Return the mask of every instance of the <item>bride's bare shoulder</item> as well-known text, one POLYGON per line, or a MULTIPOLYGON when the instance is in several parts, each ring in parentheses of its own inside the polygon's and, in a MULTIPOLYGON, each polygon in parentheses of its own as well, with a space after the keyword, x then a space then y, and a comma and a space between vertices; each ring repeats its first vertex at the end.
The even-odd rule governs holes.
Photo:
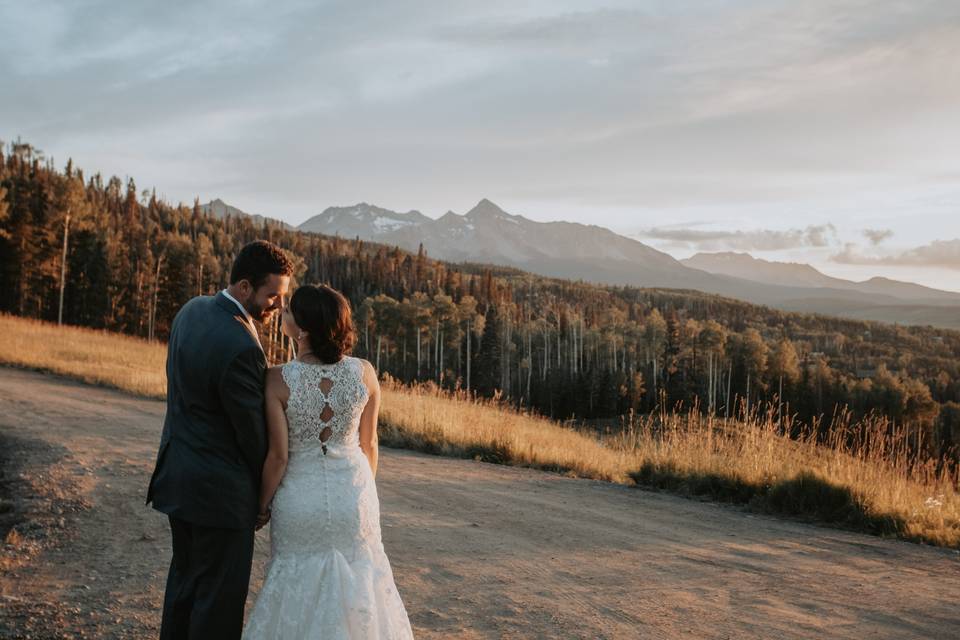
POLYGON ((353 357, 359 364, 365 375, 371 372, 375 374, 375 369, 373 365, 367 360, 359 357, 353 357))
POLYGON ((268 393, 274 393, 281 395, 289 393, 289 390, 283 376, 283 365, 269 367, 267 370, 265 387, 268 393))
POLYGON ((378 376, 375 368, 368 360, 361 358, 355 358, 360 365, 361 375, 368 389, 378 384, 378 376))

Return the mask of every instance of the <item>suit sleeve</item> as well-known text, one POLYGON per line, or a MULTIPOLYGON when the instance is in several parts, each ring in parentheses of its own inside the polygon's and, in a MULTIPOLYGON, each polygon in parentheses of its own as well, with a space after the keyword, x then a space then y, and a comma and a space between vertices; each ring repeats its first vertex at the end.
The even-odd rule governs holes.
POLYGON ((222 375, 219 387, 221 402, 233 428, 238 446, 245 461, 252 471, 259 477, 262 470, 267 448, 267 437, 264 412, 264 397, 266 366, 264 354, 257 346, 240 352, 227 366, 222 375))

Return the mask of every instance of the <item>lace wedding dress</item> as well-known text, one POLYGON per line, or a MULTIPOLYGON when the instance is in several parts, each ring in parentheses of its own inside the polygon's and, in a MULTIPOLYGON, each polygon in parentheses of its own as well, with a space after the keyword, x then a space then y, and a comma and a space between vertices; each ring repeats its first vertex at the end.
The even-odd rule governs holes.
POLYGON ((271 557, 264 582, 242 637, 249 640, 358 639, 410 639, 413 634, 381 541, 379 503, 371 468, 359 445, 359 419, 368 397, 360 359, 345 357, 333 365, 318 365, 292 361, 283 366, 282 376, 290 391, 286 415, 289 427, 289 452, 287 469, 273 501, 271 525, 271 557))

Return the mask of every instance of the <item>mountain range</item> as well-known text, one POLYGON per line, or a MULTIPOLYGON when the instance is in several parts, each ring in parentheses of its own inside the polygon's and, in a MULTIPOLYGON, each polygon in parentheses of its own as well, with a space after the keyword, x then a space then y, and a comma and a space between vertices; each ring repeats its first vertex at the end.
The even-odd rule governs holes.
POLYGON ((918 302, 941 302, 949 304, 960 304, 960 293, 939 290, 917 284, 878 277, 859 282, 832 277, 824 274, 808 264, 776 262, 756 258, 747 253, 720 252, 716 253, 700 253, 681 261, 684 265, 706 271, 779 286, 829 288, 871 294, 890 296, 918 302))
POLYGON ((296 227, 300 231, 359 238, 416 251, 421 243, 431 257, 454 262, 475 262, 511 266, 541 275, 605 284, 698 290, 783 309, 878 321, 960 328, 960 294, 883 278, 857 282, 830 277, 805 264, 770 262, 739 253, 698 254, 682 261, 647 245, 599 226, 567 222, 539 222, 507 212, 485 198, 463 216, 450 211, 435 220, 416 210, 398 212, 365 203, 344 207, 330 207, 296 227))
POLYGON ((292 229, 292 226, 279 220, 255 214, 250 214, 228 204, 219 198, 199 206, 202 211, 219 219, 223 219, 228 215, 232 217, 250 217, 254 224, 261 225, 268 220, 272 223, 279 225, 287 229, 292 229))

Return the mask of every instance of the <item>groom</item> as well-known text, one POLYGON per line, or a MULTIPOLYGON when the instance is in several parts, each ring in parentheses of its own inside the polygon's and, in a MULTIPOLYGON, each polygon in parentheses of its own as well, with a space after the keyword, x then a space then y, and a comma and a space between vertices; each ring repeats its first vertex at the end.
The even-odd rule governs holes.
POLYGON ((240 638, 252 559, 260 477, 267 444, 263 410, 266 361, 254 322, 265 322, 282 306, 294 267, 280 248, 262 240, 245 245, 232 265, 229 287, 215 296, 197 296, 185 304, 174 319, 168 345, 167 366, 167 408, 156 465, 148 488, 147 503, 170 518, 173 552, 166 587, 160 636, 164 639, 233 639, 240 638))

